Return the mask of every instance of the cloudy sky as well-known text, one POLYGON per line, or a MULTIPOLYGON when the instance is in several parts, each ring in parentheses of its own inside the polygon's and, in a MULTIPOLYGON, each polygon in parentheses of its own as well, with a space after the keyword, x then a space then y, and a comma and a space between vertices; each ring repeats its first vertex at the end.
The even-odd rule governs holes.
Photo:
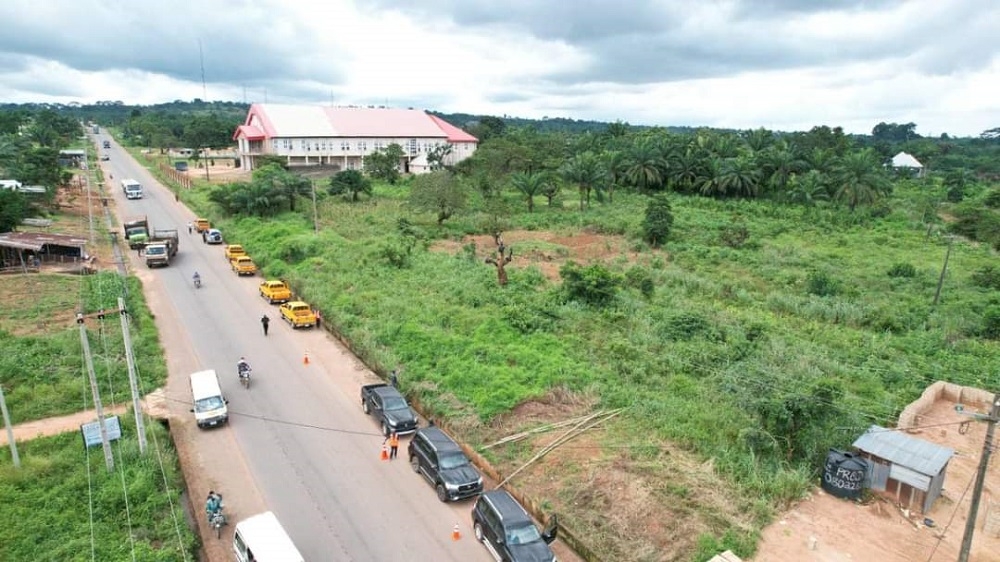
POLYGON ((919 134, 973 136, 1000 123, 1000 2, 993 0, 207 0, 1 0, 0 5, 0 102, 92 102, 112 99, 135 105, 193 99, 322 104, 376 104, 481 114, 627 121, 634 124, 806 130, 815 125, 843 126, 849 132, 868 132, 880 121, 917 124, 919 134))

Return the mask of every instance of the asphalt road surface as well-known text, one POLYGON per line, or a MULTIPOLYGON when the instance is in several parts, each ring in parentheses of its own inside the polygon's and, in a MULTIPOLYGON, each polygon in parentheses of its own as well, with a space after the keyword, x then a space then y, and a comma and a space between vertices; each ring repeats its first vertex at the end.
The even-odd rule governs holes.
MULTIPOLYGON (((119 219, 147 214, 152 229, 176 229, 180 237, 179 253, 169 267, 146 271, 145 264, 135 267, 155 308, 170 367, 169 399, 180 403, 190 399, 185 378, 193 370, 215 368, 230 403, 231 418, 227 428, 193 433, 201 464, 211 464, 217 450, 219 464, 244 465, 253 482, 254 492, 277 516, 307 560, 380 561, 409 560, 432 561, 487 561, 492 557, 473 539, 470 524, 471 501, 442 505, 429 485, 410 470, 406 460, 407 437, 400 444, 400 459, 390 462, 380 460, 382 438, 375 422, 360 409, 359 384, 372 375, 320 331, 294 331, 280 320, 277 306, 269 306, 256 293, 261 276, 238 278, 225 261, 222 247, 203 244, 199 235, 188 235, 187 224, 194 216, 120 147, 99 148, 109 135, 94 135, 100 154, 109 153, 110 161, 102 162, 109 191, 115 198, 119 219), (253 382, 249 391, 240 387, 234 365, 243 354, 253 366, 253 382), (138 180, 144 187, 144 199, 126 201, 119 182, 126 177, 138 180), (272 319, 269 336, 264 337, 259 320, 264 312, 272 319), (204 285, 196 290, 190 278, 197 269, 204 285), (453 525, 460 524, 462 540, 452 541, 453 525), (307 350, 312 359, 308 365, 302 361, 307 350)), ((233 489, 224 476, 217 478, 229 504, 244 491, 233 489)), ((254 513, 234 513, 237 520, 254 513)), ((199 490, 192 490, 197 508, 199 490)))

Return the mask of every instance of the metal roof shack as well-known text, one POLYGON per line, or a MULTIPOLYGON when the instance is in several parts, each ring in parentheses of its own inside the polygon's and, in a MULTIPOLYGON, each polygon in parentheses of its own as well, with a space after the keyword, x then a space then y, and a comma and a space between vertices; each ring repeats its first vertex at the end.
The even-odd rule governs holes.
POLYGON ((32 269, 36 271, 42 262, 70 263, 82 261, 86 256, 84 249, 87 243, 85 239, 73 236, 47 233, 9 232, 0 234, 0 268, 4 269, 13 268, 24 270, 32 269))
POLYGON ((888 429, 873 425, 853 443, 853 447, 859 451, 860 455, 869 461, 869 469, 866 484, 869 488, 894 496, 897 502, 911 509, 916 504, 924 514, 929 511, 934 501, 940 496, 948 463, 954 454, 954 450, 926 441, 908 436, 900 430, 888 429))

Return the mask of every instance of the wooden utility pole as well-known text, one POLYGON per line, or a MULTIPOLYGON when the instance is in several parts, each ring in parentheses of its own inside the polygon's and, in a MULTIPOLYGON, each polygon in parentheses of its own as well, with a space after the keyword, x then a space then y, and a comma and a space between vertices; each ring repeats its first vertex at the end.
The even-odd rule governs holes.
POLYGON ((949 235, 947 250, 933 301, 932 306, 936 306, 938 304, 946 273, 954 238, 949 235))
POLYGON ((98 419, 98 423, 102 444, 107 466, 109 473, 113 470, 114 462, 106 425, 106 421, 103 414, 103 408, 100 399, 98 385, 92 359, 86 327, 82 313, 77 313, 77 320, 80 330, 81 342, 83 349, 96 412, 98 419))
POLYGON ((968 562, 971 550, 973 536, 975 531, 979 507, 993 445, 995 427, 1000 417, 1000 393, 994 394, 992 407, 989 416, 975 415, 976 419, 987 421, 987 430, 974 487, 970 508, 959 556, 959 562, 968 562))
POLYGON ((118 299, 119 313, 123 337, 129 380, 131 392, 140 452, 141 454, 145 453, 147 444, 142 410, 136 375, 134 353, 130 336, 129 325, 126 313, 124 299, 120 296, 118 299))
POLYGON ((20 468, 20 461, 13 431, 13 427, 11 423, 9 413, 6 404, 2 386, 0 384, 0 411, 2 414, 6 429, 8 441, 10 446, 14 468, 20 468))

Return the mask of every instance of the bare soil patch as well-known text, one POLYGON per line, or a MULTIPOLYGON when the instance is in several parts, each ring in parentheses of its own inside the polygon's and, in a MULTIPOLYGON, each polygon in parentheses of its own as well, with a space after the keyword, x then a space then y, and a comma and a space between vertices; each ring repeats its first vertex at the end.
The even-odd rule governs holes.
MULTIPOLYGON (((939 399, 922 418, 922 426, 929 428, 911 436, 955 449, 956 453, 948 465, 942 495, 927 514, 903 512, 891 499, 878 499, 864 505, 836 498, 818 490, 791 509, 765 530, 759 550, 753 560, 757 562, 846 561, 877 562, 952 561, 957 559, 970 506, 971 490, 985 437, 986 423, 972 421, 964 434, 960 432, 958 423, 970 419, 955 412, 953 403, 939 399), (933 528, 922 524, 925 517, 933 520, 933 528)), ((980 562, 1000 561, 1000 539, 983 529, 988 512, 1000 520, 1000 464, 992 461, 988 472, 970 559, 980 562)))
MULTIPOLYGON (((561 234, 549 231, 534 231, 518 230, 503 232, 503 239, 506 245, 513 249, 513 259, 508 268, 536 267, 551 281, 560 281, 559 271, 562 265, 569 261, 586 264, 593 262, 613 262, 617 260, 630 264, 653 259, 667 254, 656 251, 646 251, 642 253, 632 250, 629 241, 623 236, 599 234, 587 231, 571 234, 561 234)), ((439 241, 431 246, 431 250, 456 254, 461 252, 464 246, 474 244, 478 255, 483 257, 495 253, 496 245, 492 235, 465 236, 461 241, 449 240, 439 241)))

